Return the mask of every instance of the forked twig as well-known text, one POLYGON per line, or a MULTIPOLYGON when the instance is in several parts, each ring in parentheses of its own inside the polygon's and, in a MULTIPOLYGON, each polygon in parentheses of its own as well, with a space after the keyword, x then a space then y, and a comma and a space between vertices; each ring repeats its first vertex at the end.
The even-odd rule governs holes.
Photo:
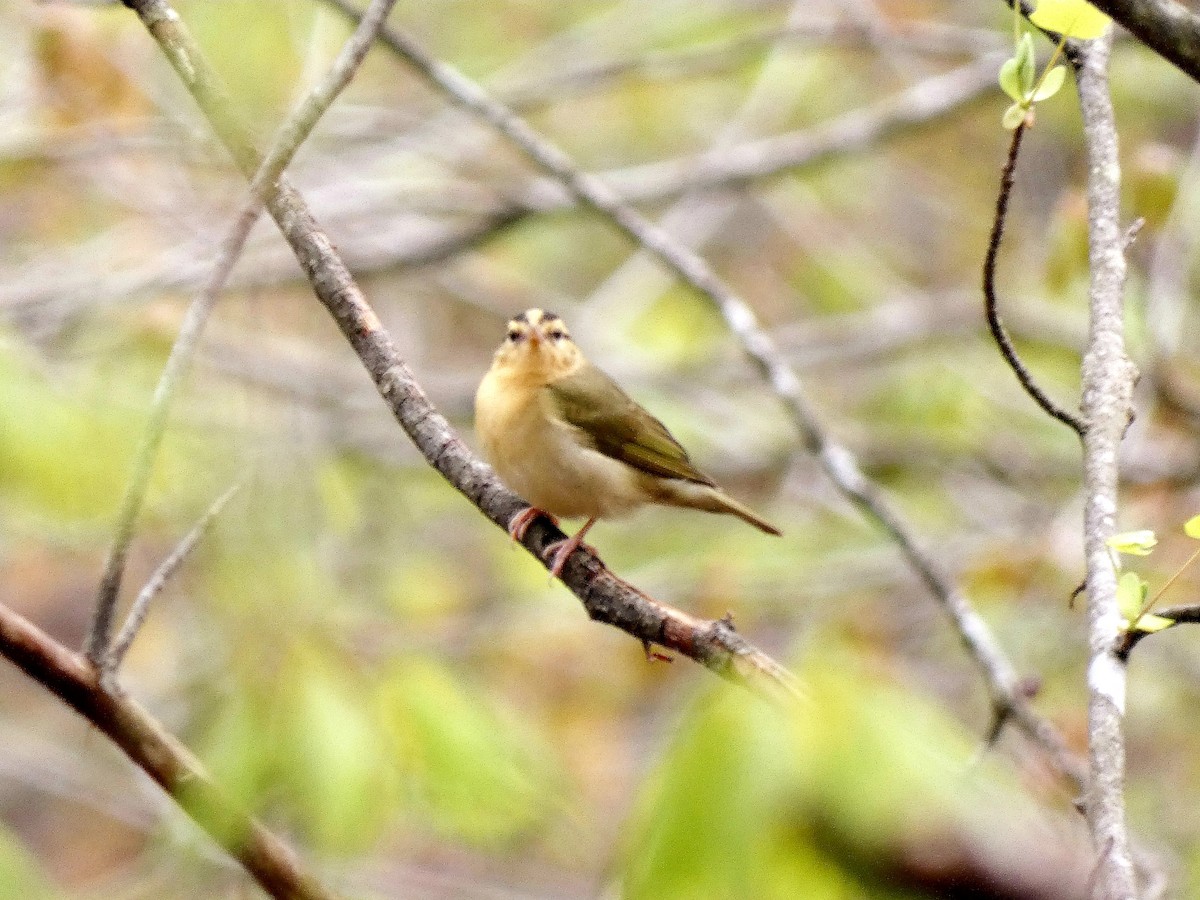
POLYGON ((113 675, 119 667, 146 618, 153 600, 200 542, 224 507, 240 489, 240 484, 235 484, 224 492, 162 562, 145 584, 132 605, 126 620, 105 657, 102 669, 106 674, 113 675))
MULTIPOLYGON (((349 40, 343 46, 331 68, 282 125, 265 158, 258 165, 247 196, 232 228, 223 240, 209 278, 189 308, 154 392, 149 416, 136 453, 130 478, 119 510, 115 532, 98 589, 94 614, 85 642, 85 655, 95 665, 102 668, 108 655, 112 627, 129 550, 138 516, 144 502, 155 459, 164 435, 171 402, 193 358, 204 327, 260 213, 265 194, 282 173, 328 107, 356 73, 396 0, 373 0, 349 40)), ((163 17, 178 17, 172 10, 163 17)))

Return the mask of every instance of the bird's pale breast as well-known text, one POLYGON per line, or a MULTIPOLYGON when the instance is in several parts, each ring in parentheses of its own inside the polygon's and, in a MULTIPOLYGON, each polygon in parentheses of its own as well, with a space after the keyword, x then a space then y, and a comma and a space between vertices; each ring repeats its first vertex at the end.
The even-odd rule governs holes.
POLYGON ((556 417, 544 389, 505 384, 503 374, 492 372, 481 382, 476 403, 476 426, 486 456, 508 486, 534 506, 560 517, 612 517, 622 515, 645 503, 647 498, 638 473, 627 465, 588 447, 583 433, 556 417))

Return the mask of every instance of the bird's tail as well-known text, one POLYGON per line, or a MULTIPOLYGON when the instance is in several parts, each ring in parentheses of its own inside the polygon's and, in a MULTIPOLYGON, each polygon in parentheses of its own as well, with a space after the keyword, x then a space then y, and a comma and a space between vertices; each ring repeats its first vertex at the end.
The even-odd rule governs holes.
POLYGON ((670 504, 712 512, 734 515, 764 532, 776 536, 781 535, 781 531, 749 508, 734 499, 715 486, 675 479, 660 479, 657 483, 658 491, 663 501, 670 504))
POLYGON ((752 510, 720 491, 715 491, 721 509, 715 511, 727 512, 738 517, 762 531, 772 535, 779 536, 783 533, 775 526, 764 519, 752 510))

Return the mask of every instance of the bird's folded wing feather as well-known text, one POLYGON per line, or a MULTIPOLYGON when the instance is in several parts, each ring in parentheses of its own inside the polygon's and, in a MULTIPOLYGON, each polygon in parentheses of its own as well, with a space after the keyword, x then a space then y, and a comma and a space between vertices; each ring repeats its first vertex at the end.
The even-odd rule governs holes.
POLYGON ((584 432, 597 451, 647 473, 666 478, 678 478, 709 485, 715 483, 692 465, 686 452, 662 423, 633 400, 606 374, 593 366, 587 365, 575 373, 550 383, 546 388, 555 408, 566 422, 584 432))

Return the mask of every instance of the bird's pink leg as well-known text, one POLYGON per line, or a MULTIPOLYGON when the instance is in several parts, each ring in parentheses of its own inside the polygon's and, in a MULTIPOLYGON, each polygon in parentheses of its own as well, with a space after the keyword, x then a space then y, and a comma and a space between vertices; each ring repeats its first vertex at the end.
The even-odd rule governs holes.
POLYGON ((584 536, 597 520, 596 518, 590 518, 578 532, 572 537, 547 545, 543 552, 543 558, 548 558, 553 552, 553 557, 550 569, 551 577, 559 577, 567 559, 573 552, 581 546, 584 536))
POLYGON ((545 516, 557 527, 557 519, 539 508, 530 506, 523 510, 512 519, 508 527, 508 532, 513 541, 522 541, 533 521, 540 515, 545 516))

